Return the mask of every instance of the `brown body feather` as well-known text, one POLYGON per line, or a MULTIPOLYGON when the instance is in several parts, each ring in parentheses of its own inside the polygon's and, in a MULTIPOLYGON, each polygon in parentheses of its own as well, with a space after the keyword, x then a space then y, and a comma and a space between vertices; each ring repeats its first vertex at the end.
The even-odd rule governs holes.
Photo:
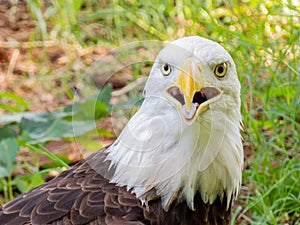
POLYGON ((190 224, 213 225, 222 225, 229 224, 230 220, 230 208, 226 211, 226 198, 221 201, 218 197, 212 205, 203 203, 199 193, 194 197, 195 211, 189 209, 185 201, 179 202, 174 201, 168 212, 163 210, 160 198, 148 202, 148 207, 142 205, 135 195, 129 191, 124 187, 119 187, 109 182, 107 178, 111 176, 113 172, 113 168, 109 169, 110 161, 105 161, 106 155, 105 151, 101 150, 80 162, 54 179, 18 197, 0 208, 0 223, 8 225, 35 224, 34 225, 49 224, 64 225, 83 224, 132 225, 152 224, 175 225, 186 225, 190 224))

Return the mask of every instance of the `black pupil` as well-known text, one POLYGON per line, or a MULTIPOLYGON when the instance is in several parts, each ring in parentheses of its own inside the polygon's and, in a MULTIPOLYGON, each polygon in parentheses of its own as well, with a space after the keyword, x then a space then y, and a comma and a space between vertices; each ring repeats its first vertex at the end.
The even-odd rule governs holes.
POLYGON ((223 66, 218 66, 217 71, 220 75, 221 74, 225 71, 224 70, 223 66))
POLYGON ((169 68, 169 65, 168 64, 164 64, 163 68, 165 72, 168 72, 169 68))

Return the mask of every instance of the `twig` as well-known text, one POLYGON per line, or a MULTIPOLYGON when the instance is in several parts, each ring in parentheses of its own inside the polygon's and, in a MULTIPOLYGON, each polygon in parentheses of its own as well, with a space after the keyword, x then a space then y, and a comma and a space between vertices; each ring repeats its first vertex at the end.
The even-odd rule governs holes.
POLYGON ((13 71, 15 67, 17 60, 18 57, 20 52, 19 49, 14 49, 12 55, 8 68, 6 76, 5 80, 6 79, 8 79, 13 73, 13 71))
POLYGON ((113 91, 112 94, 113 97, 117 97, 122 95, 128 92, 133 89, 139 85, 143 83, 147 80, 147 77, 142 77, 140 78, 139 78, 133 82, 127 85, 121 89, 119 90, 113 91))
POLYGON ((239 217, 250 223, 251 225, 253 222, 253 220, 247 216, 243 214, 239 217))
POLYGON ((39 41, 25 42, 11 41, 7 42, 3 41, 0 41, 0 47, 3 48, 24 48, 41 47, 50 47, 59 45, 60 44, 56 41, 39 41))

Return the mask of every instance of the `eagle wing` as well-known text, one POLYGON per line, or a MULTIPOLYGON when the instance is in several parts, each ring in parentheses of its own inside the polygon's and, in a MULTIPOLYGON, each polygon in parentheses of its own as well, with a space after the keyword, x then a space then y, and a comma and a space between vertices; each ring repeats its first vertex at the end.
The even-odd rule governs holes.
POLYGON ((229 224, 230 218, 230 209, 226 211, 226 199, 221 200, 217 199, 212 205, 206 204, 203 202, 199 193, 195 195, 195 211, 189 209, 184 201, 182 202, 175 201, 171 206, 168 212, 164 211, 160 198, 149 201, 147 206, 143 205, 133 192, 108 181, 114 172, 114 168, 110 168, 110 161, 106 160, 106 156, 105 149, 101 149, 84 160, 80 161, 69 170, 64 171, 60 175, 41 186, 35 188, 26 193, 19 196, 12 201, 0 208, 0 218, 1 224, 9 225, 24 224, 39 225, 43 224, 62 225, 86 224, 95 225, 99 224, 112 225, 174 225, 202 224, 213 225, 221 225, 229 224))
POLYGON ((107 178, 114 169, 109 169, 109 161, 105 161, 106 155, 102 149, 85 160, 81 161, 69 170, 63 172, 57 177, 43 185, 29 191, 3 206, 0 211, 1 224, 11 225, 22 224, 106 224, 110 225, 115 224, 149 224, 151 219, 148 212, 148 221, 144 215, 144 208, 134 194, 133 194, 124 187, 119 187, 109 182, 107 178))

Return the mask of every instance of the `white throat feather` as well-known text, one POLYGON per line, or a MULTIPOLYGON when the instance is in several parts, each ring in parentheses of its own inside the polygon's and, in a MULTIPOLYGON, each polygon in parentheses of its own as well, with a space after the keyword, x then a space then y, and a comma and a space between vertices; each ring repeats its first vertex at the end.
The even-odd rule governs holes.
POLYGON ((173 105, 162 98, 153 97, 147 97, 140 109, 129 122, 117 140, 107 149, 108 155, 107 159, 111 161, 111 166, 115 168, 115 172, 111 180, 112 183, 132 189, 137 196, 144 203, 156 197, 161 197, 163 207, 166 211, 174 200, 180 201, 185 200, 190 208, 194 210, 194 196, 199 191, 204 202, 212 204, 218 195, 222 199, 225 192, 227 197, 227 209, 232 197, 237 195, 241 182, 241 175, 243 160, 242 144, 240 134, 240 119, 239 104, 237 108, 231 107, 224 111, 218 110, 220 102, 212 105, 211 109, 203 113, 197 122, 189 126, 183 122, 180 115, 173 105))

